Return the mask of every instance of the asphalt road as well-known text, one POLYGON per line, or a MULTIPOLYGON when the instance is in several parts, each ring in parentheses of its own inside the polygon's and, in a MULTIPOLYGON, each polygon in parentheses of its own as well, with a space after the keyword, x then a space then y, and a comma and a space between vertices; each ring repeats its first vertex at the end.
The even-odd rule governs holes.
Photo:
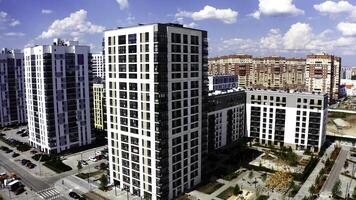
POLYGON ((341 149, 340 153, 335 162, 334 166, 331 171, 325 183, 323 189, 322 187, 322 192, 331 192, 334 185, 339 178, 340 173, 343 166, 346 160, 348 151, 344 149, 341 149))
MULTIPOLYGON (((27 171, 16 164, 14 163, 2 153, 0 153, 0 165, 8 171, 11 172, 15 172, 17 176, 21 178, 21 182, 34 191, 37 192, 41 191, 48 188, 52 187, 47 181, 36 177, 31 174, 27 171)), ((66 198, 62 197, 58 197, 60 198, 56 198, 56 200, 66 200, 66 198)))

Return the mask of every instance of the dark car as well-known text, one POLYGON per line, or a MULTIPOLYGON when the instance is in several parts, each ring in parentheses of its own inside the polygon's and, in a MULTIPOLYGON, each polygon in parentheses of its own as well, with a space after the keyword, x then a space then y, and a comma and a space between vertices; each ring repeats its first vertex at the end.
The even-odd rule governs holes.
POLYGON ((24 165, 26 165, 29 161, 30 163, 30 161, 26 159, 22 159, 21 164, 24 165))
POLYGON ((21 137, 27 137, 29 135, 27 133, 23 133, 22 132, 21 137))
POLYGON ((69 195, 71 198, 78 199, 80 198, 80 194, 79 196, 76 192, 70 192, 69 195))
POLYGON ((15 194, 18 195, 24 192, 25 190, 24 186, 19 187, 17 190, 16 188, 15 194))
POLYGON ((83 197, 79 197, 79 200, 86 200, 86 198, 82 196, 83 197))
POLYGON ((2 145, 1 150, 5 151, 9 150, 9 148, 5 146, 3 146, 2 145))
POLYGON ((30 164, 26 166, 31 169, 32 169, 36 167, 36 164, 30 163, 30 164))
POLYGON ((14 151, 12 149, 8 149, 7 151, 6 149, 6 153, 10 153, 14 151))
POLYGON ((13 159, 14 158, 19 156, 19 153, 14 152, 12 155, 13 159))

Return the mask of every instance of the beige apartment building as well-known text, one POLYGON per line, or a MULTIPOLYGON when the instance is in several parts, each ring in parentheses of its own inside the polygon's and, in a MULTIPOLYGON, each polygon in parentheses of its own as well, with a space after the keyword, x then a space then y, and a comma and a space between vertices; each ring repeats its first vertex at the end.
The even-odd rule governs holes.
POLYGON ((341 58, 336 56, 323 53, 317 54, 308 55, 307 58, 287 58, 278 56, 258 57, 254 57, 251 55, 246 55, 240 54, 217 57, 209 59, 209 75, 220 74, 233 74, 238 78, 238 87, 249 88, 282 89, 291 89, 300 91, 323 92, 328 93, 330 97, 330 101, 338 99, 339 95, 339 89, 341 65, 341 58))

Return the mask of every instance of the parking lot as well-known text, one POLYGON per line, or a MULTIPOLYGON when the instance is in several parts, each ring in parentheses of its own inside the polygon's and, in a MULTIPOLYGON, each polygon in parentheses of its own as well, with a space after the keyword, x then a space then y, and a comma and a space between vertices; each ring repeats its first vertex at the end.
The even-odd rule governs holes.
POLYGON ((64 163, 69 166, 73 168, 71 169, 77 169, 78 161, 83 160, 82 165, 84 167, 87 165, 91 165, 95 163, 98 163, 98 165, 102 162, 98 162, 104 160, 105 160, 104 153, 102 152, 107 152, 107 150, 105 150, 106 146, 103 146, 99 147, 80 152, 65 156, 62 157, 64 163), (94 158, 98 158, 101 157, 100 159, 96 159, 94 158))

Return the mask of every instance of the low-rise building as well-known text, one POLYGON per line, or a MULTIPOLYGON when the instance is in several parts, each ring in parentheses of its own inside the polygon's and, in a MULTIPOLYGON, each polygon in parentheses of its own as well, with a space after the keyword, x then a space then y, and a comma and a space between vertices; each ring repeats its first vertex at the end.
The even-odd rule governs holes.
POLYGON ((302 150, 307 148, 314 151, 319 151, 325 141, 326 132, 327 114, 328 97, 326 93, 318 93, 296 92, 264 90, 246 90, 246 114, 247 136, 253 138, 259 143, 282 146, 290 146, 302 150))
POLYGON ((224 90, 228 90, 234 88, 235 88, 238 86, 237 81, 237 79, 235 75, 212 75, 208 77, 209 81, 209 91, 224 90))

